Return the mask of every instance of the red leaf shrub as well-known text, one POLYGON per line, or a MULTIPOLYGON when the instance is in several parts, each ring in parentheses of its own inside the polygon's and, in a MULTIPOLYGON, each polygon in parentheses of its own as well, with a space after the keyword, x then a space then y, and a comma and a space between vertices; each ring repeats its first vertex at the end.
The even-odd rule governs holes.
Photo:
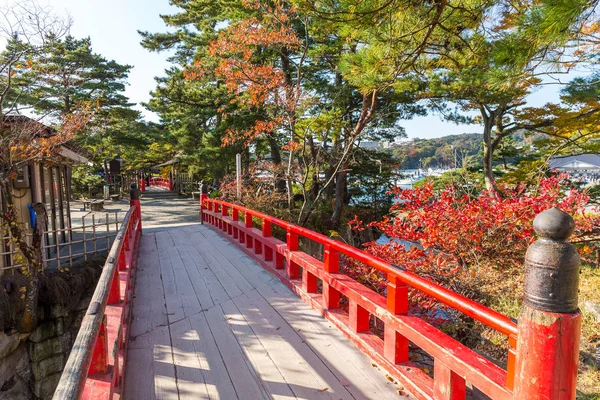
MULTIPOLYGON (((369 223, 390 239, 389 243, 381 244, 373 242, 365 244, 366 251, 408 270, 419 274, 485 304, 491 297, 500 296, 520 297, 522 290, 523 262, 527 247, 535 239, 532 224, 535 215, 555 205, 576 219, 576 236, 591 232, 598 224, 598 218, 585 210, 590 198, 586 193, 569 187, 568 176, 563 173, 540 180, 538 187, 519 186, 515 188, 501 187, 499 192, 484 191, 479 195, 474 197, 460 193, 451 186, 438 193, 434 191, 432 182, 420 188, 405 190, 397 188, 394 192, 397 202, 390 210, 392 214, 381 221, 369 223)), ((369 268, 347 260, 344 266, 344 272, 381 293, 385 290, 385 276, 373 272, 369 268)), ((435 303, 423 295, 412 291, 411 302, 422 310, 430 310, 435 303)), ((354 230, 364 229, 363 224, 356 219, 350 222, 354 230)), ((585 245, 581 250, 588 249, 585 245)))

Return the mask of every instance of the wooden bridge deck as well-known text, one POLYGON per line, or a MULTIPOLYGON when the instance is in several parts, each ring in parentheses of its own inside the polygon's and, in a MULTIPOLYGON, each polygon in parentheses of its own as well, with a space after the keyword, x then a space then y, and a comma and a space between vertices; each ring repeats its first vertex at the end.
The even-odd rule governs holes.
POLYGON ((206 226, 193 225, 144 235, 141 242, 127 364, 125 388, 125 400, 178 399, 353 399, 399 399, 398 386, 388 380, 385 373, 357 349, 334 327, 277 280, 233 245, 206 226))

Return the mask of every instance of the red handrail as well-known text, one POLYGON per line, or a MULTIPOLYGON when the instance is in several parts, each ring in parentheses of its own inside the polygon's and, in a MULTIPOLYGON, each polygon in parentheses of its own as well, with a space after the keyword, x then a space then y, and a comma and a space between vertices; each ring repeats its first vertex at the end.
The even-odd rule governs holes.
POLYGON ((104 265, 103 270, 72 349, 53 397, 54 400, 70 400, 100 398, 105 399, 121 398, 123 391, 125 358, 127 353, 128 336, 127 331, 130 324, 133 292, 132 272, 136 263, 138 246, 142 230, 141 213, 139 200, 131 200, 131 206, 126 215, 104 265))
POLYGON ((493 399, 512 399, 516 342, 518 335, 517 325, 508 317, 424 278, 395 266, 366 252, 307 229, 257 211, 201 195, 201 219, 212 224, 227 237, 276 276, 338 327, 362 350, 381 364, 404 385, 412 396, 418 399, 455 399, 464 398, 467 380, 493 399), (420 318, 408 313, 408 285, 508 336, 509 350, 507 371, 502 369, 461 344, 420 318), (387 274, 388 281, 385 297, 344 275, 339 273, 339 252, 387 274), (409 362, 409 341, 423 349, 434 358, 434 378, 429 377, 424 370, 409 362), (298 250, 298 235, 324 245, 324 262, 320 261, 298 250), (383 340, 369 332, 369 315, 374 315, 384 323, 385 331, 383 340), (273 223, 287 231, 286 243, 271 236, 273 223), (349 310, 346 314, 339 309, 340 293, 349 299, 349 310), (252 217, 262 220, 262 230, 253 227, 252 217), (317 279, 322 280, 322 292, 318 293, 317 279), (244 213, 244 219, 240 220, 240 212, 244 213), (284 271, 284 259, 288 263, 284 271), (299 266, 303 269, 300 277, 299 266))
POLYGON ((463 313, 479 321, 504 335, 517 336, 517 325, 509 317, 435 283, 416 274, 398 268, 389 262, 341 242, 333 240, 324 235, 257 211, 251 210, 235 204, 213 199, 207 199, 212 203, 224 205, 230 208, 249 214, 262 220, 281 227, 289 231, 321 244, 326 245, 382 272, 394 275, 410 286, 463 313))

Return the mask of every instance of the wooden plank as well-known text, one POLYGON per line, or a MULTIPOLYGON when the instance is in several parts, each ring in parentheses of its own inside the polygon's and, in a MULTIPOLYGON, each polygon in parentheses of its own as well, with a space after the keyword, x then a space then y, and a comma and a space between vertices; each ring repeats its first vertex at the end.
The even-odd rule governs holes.
MULTIPOLYGON (((201 242, 195 244, 207 262, 213 269, 213 270, 218 269, 228 275, 229 279, 233 281, 243 294, 253 289, 252 285, 236 268, 228 259, 224 257, 218 247, 223 247, 225 244, 221 238, 206 238, 201 242)), ((224 274, 223 279, 228 279, 224 274)))
POLYGON ((200 342, 206 341, 205 337, 200 338, 199 333, 192 328, 189 318, 186 318, 171 325, 170 329, 174 363, 177 377, 177 384, 180 399, 211 399, 205 380, 204 374, 210 367, 204 355, 200 350, 200 342))
MULTIPOLYGON (((199 312, 203 309, 196 294, 189 276, 180 256, 177 246, 172 246, 167 249, 167 253, 174 275, 177 296, 183 309, 184 316, 190 316, 199 312)), ((169 318, 171 323, 178 320, 169 318)))
POLYGON ((141 238, 136 277, 135 297, 133 300, 133 316, 130 330, 130 334, 133 339, 130 343, 131 347, 136 348, 135 338, 160 326, 165 326, 168 322, 166 311, 162 282, 160 276, 160 268, 158 258, 158 251, 154 234, 145 234, 141 238))
MULTIPOLYGON (((194 292, 203 310, 212 307, 215 303, 211 296, 210 289, 200 273, 188 248, 192 247, 190 243, 186 241, 179 242, 177 235, 174 235, 175 229, 170 233, 175 241, 179 243, 177 246, 177 250, 190 281, 194 292)), ((219 283, 218 285, 224 293, 223 299, 227 297, 219 283)))
MULTIPOLYGON (((217 277, 193 244, 188 236, 185 240, 181 240, 182 245, 179 246, 183 254, 187 254, 189 258, 186 256, 183 264, 189 266, 190 276, 194 289, 197 293, 202 291, 206 292, 205 286, 207 289, 213 304, 218 304, 231 298, 217 277), (192 264, 187 264, 190 259, 197 272, 197 275, 192 272, 192 264), (200 280, 196 279, 198 274, 201 278, 200 280)), ((238 288, 234 286, 235 290, 234 293, 241 294, 238 288)))
POLYGON ((335 327, 278 281, 273 281, 267 286, 262 286, 257 290, 282 317, 286 320, 326 364, 338 379, 344 382, 347 389, 356 399, 398 399, 403 397, 398 396, 398 387, 385 378, 385 373, 374 367, 372 361, 358 349, 335 327))
POLYGON ((208 242, 214 244, 214 248, 220 255, 221 259, 224 258, 236 268, 252 286, 254 288, 270 281, 275 277, 272 275, 263 268, 248 257, 235 246, 228 241, 217 237, 205 236, 208 242))
POLYGON ((275 400, 282 399, 296 398, 296 397, 282 375, 278 367, 273 361, 262 344, 260 338, 255 335, 250 325, 241 312, 232 301, 228 301, 220 305, 224 314, 240 346, 261 380, 270 397, 275 400))
POLYGON ((168 317, 169 322, 177 321, 183 319, 185 315, 182 302, 178 295, 174 272, 168 252, 168 248, 173 246, 174 244, 167 231, 162 231, 155 234, 157 242, 160 268, 168 317))
POLYGON ((279 368, 289 386, 297 397, 308 399, 352 399, 353 397, 340 382, 314 353, 298 334, 255 290, 245 296, 241 296, 234 299, 235 304, 242 313, 254 332, 259 338, 262 344, 279 368))
POLYGON ((129 349, 128 356, 125 390, 124 398, 131 400, 167 400, 174 400, 179 399, 175 376, 175 371, 168 327, 160 327, 137 339, 139 348, 129 349))
POLYGON ((241 400, 247 400, 270 399, 261 383, 259 378, 251 366, 250 362, 244 355, 233 333, 230 328, 220 307, 214 307, 202 314, 206 316, 209 326, 234 387, 238 397, 241 400))
POLYGON ((196 232, 190 236, 190 240, 193 244, 195 249, 199 256, 194 260, 199 263, 200 267, 209 268, 214 274, 219 282, 227 293, 229 298, 233 298, 242 294, 242 290, 240 288, 227 272, 226 273, 216 259, 202 248, 207 246, 203 244, 205 237, 200 233, 196 232))

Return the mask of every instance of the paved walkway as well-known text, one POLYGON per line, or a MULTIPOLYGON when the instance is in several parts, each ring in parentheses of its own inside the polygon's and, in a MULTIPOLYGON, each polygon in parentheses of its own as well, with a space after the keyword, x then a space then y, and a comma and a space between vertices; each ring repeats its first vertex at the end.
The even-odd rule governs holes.
MULTIPOLYGON (((148 221, 166 221, 171 224, 186 223, 188 217, 180 217, 177 210, 156 211, 154 216, 148 216, 149 206, 142 203, 145 227, 140 249, 125 385, 125 400, 216 399, 230 400, 239 399, 399 399, 398 387, 386 379, 385 373, 357 349, 331 324, 236 247, 207 226, 194 224, 167 230, 151 231, 147 227, 148 221)), ((168 208, 173 204, 188 209, 184 202, 159 200, 168 208)))
POLYGON ((199 213, 199 199, 173 197, 157 198, 142 196, 141 201, 143 224, 144 233, 151 233, 189 225, 200 224, 199 213))

